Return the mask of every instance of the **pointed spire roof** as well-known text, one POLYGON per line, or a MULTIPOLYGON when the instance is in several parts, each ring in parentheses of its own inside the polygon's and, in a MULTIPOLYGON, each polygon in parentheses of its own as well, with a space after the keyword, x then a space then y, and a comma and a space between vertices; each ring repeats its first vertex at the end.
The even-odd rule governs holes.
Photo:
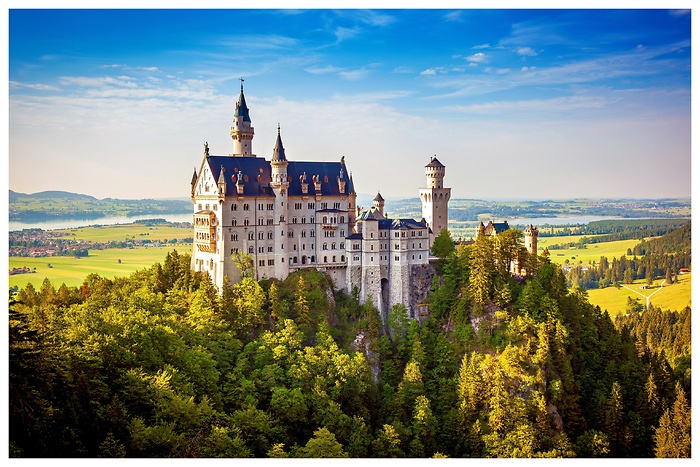
POLYGON ((280 127, 278 123, 278 131, 276 143, 273 152, 272 161, 287 161, 280 133, 280 127))
POLYGON ((374 199, 374 201, 384 201, 384 199, 379 192, 378 192, 374 199))
POLYGON ((223 165, 222 165, 220 170, 220 174, 218 179, 218 183, 221 184, 221 183, 225 183, 225 174, 224 176, 225 169, 223 165))
POLYGON ((196 167, 194 169, 193 177, 192 175, 191 185, 193 185, 195 184, 197 180, 197 176, 196 167))
POLYGON ((249 110, 246 103, 243 90, 243 79, 241 79, 241 86, 239 98, 237 103, 235 112, 234 117, 242 116, 244 121, 251 122, 249 114, 249 110))
POLYGON ((424 167, 445 167, 437 158, 436 156, 431 156, 431 161, 424 167))

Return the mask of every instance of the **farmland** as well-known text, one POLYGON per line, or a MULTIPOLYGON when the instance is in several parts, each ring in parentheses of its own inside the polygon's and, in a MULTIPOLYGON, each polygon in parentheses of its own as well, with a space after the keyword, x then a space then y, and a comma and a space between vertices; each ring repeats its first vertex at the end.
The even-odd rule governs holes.
MULTIPOLYGON (((663 310, 681 310, 687 306, 691 306, 691 274, 678 275, 678 282, 670 286, 664 285, 659 291, 659 286, 664 279, 655 280, 653 285, 648 289, 640 289, 647 281, 637 280, 627 286, 647 297, 654 293, 649 302, 663 310)), ((645 298, 623 287, 617 288, 613 286, 602 289, 587 290, 590 303, 600 306, 601 310, 607 310, 611 316, 626 312, 628 297, 635 299, 640 299, 641 303, 645 305, 645 298)))
POLYGON ((37 268, 35 273, 13 275, 9 277, 9 286, 23 288, 31 282, 34 287, 38 289, 46 277, 57 287, 64 283, 68 286, 80 286, 87 275, 93 273, 110 279, 117 277, 126 276, 140 269, 148 268, 157 262, 163 262, 167 253, 174 249, 181 253, 191 253, 192 244, 178 244, 173 246, 128 248, 113 248, 102 250, 90 250, 89 256, 84 258, 78 258, 70 256, 30 258, 26 257, 9 257, 9 268, 20 267, 37 268))

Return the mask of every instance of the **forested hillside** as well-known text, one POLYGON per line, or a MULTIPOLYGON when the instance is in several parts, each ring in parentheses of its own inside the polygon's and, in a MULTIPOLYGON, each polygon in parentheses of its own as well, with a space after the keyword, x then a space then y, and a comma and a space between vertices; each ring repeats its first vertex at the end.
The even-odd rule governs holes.
POLYGON ((281 281, 257 281, 249 276, 218 294, 206 276, 190 271, 190 256, 170 253, 164 263, 114 281, 90 274, 81 288, 56 287, 46 280, 38 291, 29 286, 10 297, 10 456, 20 457, 594 457, 690 457, 690 310, 674 314, 655 310, 616 323, 587 301, 584 289, 568 290, 563 272, 546 257, 529 257, 519 244, 521 233, 513 228, 495 241, 480 234, 473 246, 443 247, 430 299, 431 313, 420 322, 407 320, 403 306, 391 307, 385 322, 371 303, 359 304, 356 295, 333 291, 329 277, 310 268, 281 281), (528 275, 516 278, 507 271, 514 260, 527 267, 528 275))

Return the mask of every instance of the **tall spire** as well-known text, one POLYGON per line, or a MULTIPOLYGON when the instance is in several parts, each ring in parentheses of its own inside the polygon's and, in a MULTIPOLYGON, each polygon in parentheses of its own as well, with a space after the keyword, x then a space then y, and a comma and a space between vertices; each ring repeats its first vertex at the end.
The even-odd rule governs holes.
POLYGON ((236 110, 234 116, 237 117, 241 116, 245 122, 251 122, 249 114, 249 110, 246 103, 243 90, 243 83, 244 79, 241 77, 241 85, 239 98, 236 106, 236 110))
POLYGON ((278 122, 278 129, 277 138, 273 152, 272 161, 287 161, 286 157, 285 152, 281 138, 280 130, 280 126, 278 122))
POLYGON ((241 78, 241 88, 239 98, 237 103, 230 134, 233 140, 233 152, 231 155, 236 156, 255 157, 252 151, 252 140, 254 136, 254 130, 252 126, 249 111, 245 99, 243 88, 243 78, 241 78))

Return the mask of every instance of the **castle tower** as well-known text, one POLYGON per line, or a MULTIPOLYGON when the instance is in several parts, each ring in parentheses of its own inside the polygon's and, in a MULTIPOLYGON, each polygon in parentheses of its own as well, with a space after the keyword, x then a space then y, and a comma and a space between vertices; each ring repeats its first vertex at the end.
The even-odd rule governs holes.
POLYGON ((243 79, 241 79, 241 87, 239 97, 234 115, 233 124, 230 133, 233 140, 233 156, 244 156, 255 157, 252 151, 252 141, 254 134, 254 128, 252 127, 248 108, 247 107, 243 91, 243 79))
POLYGON ((379 192, 378 192, 376 196, 373 201, 373 205, 379 213, 383 219, 384 215, 384 209, 385 201, 379 192))
POLYGON ((530 225, 524 231, 524 238, 525 246, 529 254, 537 255, 537 244, 538 230, 536 226, 530 225))
POLYGON ((426 221, 431 230, 430 239, 431 247, 435 238, 439 234, 441 230, 447 228, 448 224, 448 204, 451 194, 451 188, 443 188, 443 181, 445 173, 445 166, 433 155, 430 162, 425 167, 427 188, 420 188, 419 193, 422 204, 422 216, 426 221))
MULTIPOLYGON (((279 221, 279 225, 282 231, 286 230, 286 224, 289 202, 285 203, 289 189, 288 166, 289 165, 281 138, 280 127, 278 123, 278 131, 277 138, 270 163, 271 167, 271 179, 270 186, 275 193, 274 212, 273 218, 279 221)), ((284 261, 288 253, 283 249, 275 249, 275 277, 283 279, 287 277, 289 271, 284 261)), ((280 240, 285 244, 284 238, 280 240)))

